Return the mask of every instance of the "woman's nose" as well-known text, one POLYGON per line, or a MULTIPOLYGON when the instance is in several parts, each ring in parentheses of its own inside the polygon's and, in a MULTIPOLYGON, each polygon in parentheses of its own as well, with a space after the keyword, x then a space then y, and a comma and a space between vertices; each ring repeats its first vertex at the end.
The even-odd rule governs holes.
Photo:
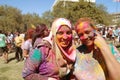
POLYGON ((65 32, 63 35, 64 40, 65 39, 67 39, 67 34, 65 32))
POLYGON ((87 39, 88 37, 87 33, 86 35, 85 33, 82 37, 81 35, 81 39, 87 39))

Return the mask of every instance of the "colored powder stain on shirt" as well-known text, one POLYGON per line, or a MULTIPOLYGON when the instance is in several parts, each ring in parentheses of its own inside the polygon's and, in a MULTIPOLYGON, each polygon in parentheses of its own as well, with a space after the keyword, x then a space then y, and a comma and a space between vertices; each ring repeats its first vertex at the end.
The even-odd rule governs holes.
POLYGON ((42 54, 39 49, 35 49, 33 52, 32 57, 31 55, 31 60, 35 62, 40 62, 42 58, 42 54))
POLYGON ((83 80, 94 80, 92 79, 97 80, 105 80, 105 76, 103 72, 102 68, 99 64, 98 61, 97 61, 92 57, 88 57, 92 55, 93 54, 87 54, 89 55, 85 54, 79 54, 81 55, 77 55, 77 63, 75 65, 76 68, 75 69, 80 71, 82 74, 80 79, 83 80))

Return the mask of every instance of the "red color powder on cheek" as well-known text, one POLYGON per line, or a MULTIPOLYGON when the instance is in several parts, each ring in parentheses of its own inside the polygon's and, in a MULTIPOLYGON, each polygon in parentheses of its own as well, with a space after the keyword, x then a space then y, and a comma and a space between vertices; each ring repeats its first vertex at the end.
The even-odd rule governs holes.
POLYGON ((81 40, 86 38, 83 36, 80 37, 81 40))
POLYGON ((72 35, 69 35, 68 37, 68 41, 69 39, 71 42, 72 38, 72 35))

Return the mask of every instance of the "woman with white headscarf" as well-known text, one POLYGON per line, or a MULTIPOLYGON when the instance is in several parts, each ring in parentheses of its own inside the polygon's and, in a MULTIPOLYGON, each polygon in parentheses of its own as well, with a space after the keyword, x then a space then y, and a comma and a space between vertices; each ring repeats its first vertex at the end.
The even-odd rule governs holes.
POLYGON ((33 53, 32 51, 29 57, 25 63, 25 66, 23 70, 23 78, 26 80, 71 80, 72 78, 71 76, 72 74, 74 62, 75 62, 76 54, 74 45, 72 43, 72 27, 70 21, 64 18, 57 18, 52 24, 51 32, 50 33, 48 37, 44 38, 43 37, 43 41, 40 41, 42 42, 38 44, 37 50, 34 49, 33 53))

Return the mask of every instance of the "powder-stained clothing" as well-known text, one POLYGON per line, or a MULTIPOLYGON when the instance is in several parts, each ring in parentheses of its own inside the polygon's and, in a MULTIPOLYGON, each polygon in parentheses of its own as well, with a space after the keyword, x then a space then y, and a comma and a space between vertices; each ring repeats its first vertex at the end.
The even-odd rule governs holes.
MULTIPOLYGON (((90 53, 86 53, 86 51, 87 50, 86 47, 83 45, 77 48, 78 49, 78 52, 77 52, 77 59, 76 59, 76 63, 75 63, 75 72, 77 72, 78 71, 80 74, 76 74, 79 75, 79 78, 80 80, 108 80, 108 77, 109 76, 107 72, 106 66, 104 60, 103 60, 102 55, 97 53, 100 53, 99 50, 95 50, 93 52, 90 53), (105 77, 106 76, 106 77, 105 77)), ((118 51, 115 49, 115 47, 111 47, 112 45, 110 45, 110 49, 115 51, 114 52, 116 52, 116 54, 119 54, 120 55, 120 53, 118 53, 118 51)), ((113 54, 113 51, 112 51, 112 54, 113 54)), ((120 59, 120 56, 119 56, 119 59, 120 59)), ((115 56, 116 57, 116 56, 115 56)))
POLYGON ((5 34, 0 34, 0 49, 2 53, 8 53, 7 42, 6 43, 7 38, 6 38, 5 34))
MULTIPOLYGON (((23 70, 22 75, 25 79, 26 80, 48 80, 48 77, 52 77, 57 79, 58 80, 70 80, 69 77, 68 73, 69 74, 71 74, 71 72, 73 68, 73 62, 69 62, 69 64, 68 64, 64 58, 58 59, 56 59, 57 54, 56 56, 55 53, 52 51, 51 46, 50 44, 45 41, 41 41, 41 45, 39 42, 39 45, 34 49, 30 52, 29 56, 26 60, 25 62, 25 66, 23 70), (69 66, 69 69, 68 67, 69 66)), ((60 56, 62 55, 58 53, 59 57, 60 56)))
MULTIPOLYGON (((57 80, 72 80, 70 79, 72 74, 73 68, 74 63, 76 58, 76 50, 74 46, 72 45, 72 41, 71 41, 69 46, 68 47, 67 51, 66 51, 59 45, 58 44, 56 40, 56 34, 58 30, 62 25, 64 25, 68 26, 72 31, 70 21, 67 21, 69 20, 62 18, 58 18, 60 19, 56 19, 53 23, 52 26, 51 31, 48 37, 44 38, 43 39, 40 43, 35 42, 36 45, 33 46, 35 47, 39 45, 38 49, 37 49, 32 52, 31 51, 32 55, 31 53, 28 59, 27 59, 25 63, 25 67, 23 71, 23 76, 25 79, 26 80, 47 80, 50 78, 48 77, 55 78, 57 80)), ((37 41, 39 41, 38 39, 37 41)))
POLYGON ((42 43, 35 49, 32 50, 34 51, 30 53, 30 58, 29 56, 27 60, 26 58, 25 65, 23 72, 23 78, 24 76, 26 80, 48 80, 48 77, 52 77, 57 79, 58 77, 58 73, 59 75, 57 65, 55 61, 55 54, 52 52, 51 47, 49 44, 45 45, 46 44, 42 43), (32 74, 31 76, 27 76, 31 74, 32 74))
POLYGON ((5 47, 6 45, 6 41, 5 43, 6 39, 6 36, 4 34, 0 34, 0 47, 5 47))

